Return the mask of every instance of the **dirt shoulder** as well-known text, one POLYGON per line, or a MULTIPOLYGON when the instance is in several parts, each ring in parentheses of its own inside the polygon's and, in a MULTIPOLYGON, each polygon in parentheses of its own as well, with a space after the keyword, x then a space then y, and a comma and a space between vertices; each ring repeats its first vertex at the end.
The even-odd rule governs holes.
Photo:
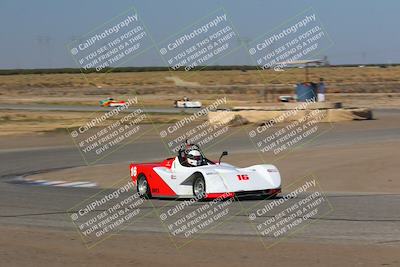
POLYGON ((114 266, 242 266, 359 266, 398 266, 400 262, 398 255, 398 242, 390 245, 374 244, 352 244, 318 243, 284 241, 270 248, 266 249, 258 239, 245 239, 241 240, 230 238, 197 239, 181 249, 175 248, 166 234, 124 233, 116 235, 91 249, 86 249, 79 238, 78 233, 71 231, 60 231, 37 228, 21 228, 1 226, 0 231, 0 266, 97 266, 101 265, 114 266))

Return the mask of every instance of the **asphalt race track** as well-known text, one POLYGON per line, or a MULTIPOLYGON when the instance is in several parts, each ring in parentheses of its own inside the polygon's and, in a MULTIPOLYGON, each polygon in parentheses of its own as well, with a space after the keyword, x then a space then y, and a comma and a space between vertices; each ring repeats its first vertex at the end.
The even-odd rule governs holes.
MULTIPOLYGON (((66 211, 81 201, 100 191, 100 189, 88 188, 72 188, 40 187, 10 183, 10 179, 16 176, 52 169, 73 167, 82 165, 82 160, 76 148, 72 146, 43 147, 24 149, 0 149, 0 225, 51 227, 55 229, 65 229, 72 230, 74 227, 66 211)), ((393 243, 400 242, 400 194, 340 193, 326 193, 326 198, 331 204, 333 208, 329 214, 325 215, 310 227, 305 228, 295 235, 295 239, 308 240, 320 239, 324 241, 351 240, 359 242, 393 243)), ((323 135, 309 146, 320 147, 348 144, 382 141, 399 140, 400 134, 400 126, 391 128, 371 131, 360 130, 358 135, 350 135, 340 131, 333 130, 323 135)), ((212 230, 214 239, 221 235, 230 235, 238 237, 251 237, 257 235, 249 222, 247 209, 262 201, 269 202, 276 200, 248 200, 244 199, 232 203, 233 218, 222 227, 218 227, 212 230)), ((160 151, 160 158, 166 156, 162 151, 160 142, 149 142, 145 140, 127 146, 123 149, 97 164, 150 160, 155 151, 160 151)), ((156 213, 150 211, 148 216, 127 227, 124 231, 153 232, 165 232, 156 213)), ((228 142, 231 151, 240 152, 245 146, 238 140, 243 140, 243 135, 232 136, 228 142)), ((167 200, 152 200, 144 205, 145 209, 153 210, 152 204, 157 208, 173 204, 167 200)), ((376 117, 387 115, 399 115, 400 111, 392 110, 383 110, 374 112, 376 117)), ((306 194, 298 197, 305 198, 306 194)), ((220 150, 217 146, 215 152, 220 150)))

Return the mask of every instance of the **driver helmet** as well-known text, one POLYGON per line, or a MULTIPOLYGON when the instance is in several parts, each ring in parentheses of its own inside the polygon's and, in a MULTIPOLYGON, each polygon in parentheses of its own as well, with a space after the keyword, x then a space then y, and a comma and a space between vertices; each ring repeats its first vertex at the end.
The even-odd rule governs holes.
POLYGON ((189 165, 194 166, 201 166, 201 165, 203 161, 203 157, 200 151, 196 148, 193 149, 187 152, 187 161, 189 165))

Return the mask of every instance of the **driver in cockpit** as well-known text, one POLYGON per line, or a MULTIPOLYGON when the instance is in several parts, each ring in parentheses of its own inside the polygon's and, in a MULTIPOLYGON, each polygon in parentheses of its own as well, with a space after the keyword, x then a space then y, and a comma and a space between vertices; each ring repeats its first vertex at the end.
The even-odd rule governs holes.
POLYGON ((198 146, 194 144, 185 144, 183 148, 179 151, 179 155, 181 164, 186 167, 196 167, 204 165, 207 165, 207 162, 198 146))

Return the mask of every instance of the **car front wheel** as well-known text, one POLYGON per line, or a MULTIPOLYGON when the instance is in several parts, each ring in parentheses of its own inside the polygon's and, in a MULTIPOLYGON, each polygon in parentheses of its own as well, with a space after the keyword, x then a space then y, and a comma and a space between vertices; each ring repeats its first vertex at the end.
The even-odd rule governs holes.
POLYGON ((206 196, 206 186, 204 178, 201 176, 197 176, 199 177, 196 177, 193 183, 193 193, 196 199, 201 200, 205 198, 206 196))
POLYGON ((142 175, 139 176, 137 180, 137 191, 141 197, 146 198, 151 198, 151 192, 150 187, 147 180, 146 176, 142 174, 142 175))

